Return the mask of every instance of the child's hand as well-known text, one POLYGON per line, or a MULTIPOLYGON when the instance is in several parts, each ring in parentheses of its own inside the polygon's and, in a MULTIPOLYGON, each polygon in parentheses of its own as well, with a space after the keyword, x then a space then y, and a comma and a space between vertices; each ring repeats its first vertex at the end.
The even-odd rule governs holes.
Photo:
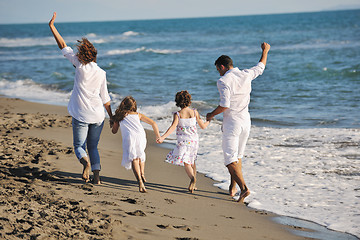
POLYGON ((164 141, 164 138, 160 137, 156 139, 156 141, 159 145, 160 144, 164 141))
POLYGON ((114 120, 113 117, 110 117, 109 122, 110 128, 112 128, 114 124, 114 120))

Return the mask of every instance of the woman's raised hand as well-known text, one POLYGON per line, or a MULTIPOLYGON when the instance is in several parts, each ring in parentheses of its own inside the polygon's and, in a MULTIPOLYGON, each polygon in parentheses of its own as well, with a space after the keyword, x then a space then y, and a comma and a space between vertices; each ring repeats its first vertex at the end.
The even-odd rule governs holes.
POLYGON ((49 23, 49 25, 53 25, 56 18, 56 12, 54 12, 52 17, 49 23))

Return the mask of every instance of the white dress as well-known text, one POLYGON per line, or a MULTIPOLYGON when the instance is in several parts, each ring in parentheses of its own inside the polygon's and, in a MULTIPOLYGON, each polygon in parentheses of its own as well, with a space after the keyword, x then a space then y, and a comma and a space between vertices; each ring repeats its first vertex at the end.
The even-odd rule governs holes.
POLYGON ((177 141, 176 147, 168 154, 165 161, 177 165, 184 166, 184 163, 190 164, 194 164, 196 159, 199 145, 199 140, 197 132, 197 125, 196 127, 197 122, 196 117, 185 119, 181 118, 178 111, 177 114, 179 121, 176 129, 177 141))
POLYGON ((145 152, 146 145, 147 143, 145 130, 144 129, 140 122, 139 114, 128 114, 120 123, 120 127, 122 136, 123 152, 122 165, 128 170, 132 168, 132 161, 135 159, 140 158, 141 162, 145 162, 146 157, 145 152))

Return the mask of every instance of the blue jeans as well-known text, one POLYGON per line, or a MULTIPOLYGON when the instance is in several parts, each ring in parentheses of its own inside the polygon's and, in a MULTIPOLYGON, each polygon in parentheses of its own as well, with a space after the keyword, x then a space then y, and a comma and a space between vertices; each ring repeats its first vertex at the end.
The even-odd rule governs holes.
POLYGON ((79 160, 84 157, 87 157, 86 146, 88 151, 92 171, 101 169, 100 162, 100 158, 99 153, 97 148, 101 133, 103 128, 104 122, 94 124, 90 124, 79 121, 72 117, 73 136, 73 140, 74 150, 76 155, 79 160))

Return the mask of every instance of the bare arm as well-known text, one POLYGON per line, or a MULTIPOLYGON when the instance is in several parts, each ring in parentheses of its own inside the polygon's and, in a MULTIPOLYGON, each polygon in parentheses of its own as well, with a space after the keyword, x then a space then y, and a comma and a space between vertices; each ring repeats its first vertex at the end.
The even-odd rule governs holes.
POLYGON ((213 110, 212 112, 207 114, 206 119, 208 121, 210 121, 217 115, 224 112, 227 108, 228 110, 228 108, 220 106, 219 104, 218 107, 213 110))
POLYGON ((179 119, 178 118, 176 112, 173 117, 173 121, 171 125, 168 129, 157 141, 157 143, 162 143, 175 129, 178 124, 179 119))
POLYGON ((67 47, 67 46, 64 40, 59 33, 54 25, 54 22, 56 18, 56 12, 54 12, 53 16, 49 23, 49 26, 52 32, 57 43, 59 48, 62 49, 66 47, 67 47))
POLYGON ((140 114, 140 120, 143 121, 148 124, 151 125, 156 136, 156 139, 160 138, 159 130, 157 125, 156 122, 144 115, 140 113, 139 116, 140 114))
POLYGON ((112 129, 112 133, 115 134, 118 132, 119 126, 119 122, 117 121, 113 123, 112 129))
POLYGON ((111 108, 110 101, 106 103, 105 102, 104 106, 110 118, 110 128, 112 128, 114 123, 113 118, 112 120, 113 116, 111 108))
POLYGON ((203 122, 203 120, 201 119, 199 114, 198 111, 195 111, 196 117, 197 122, 201 129, 205 129, 209 124, 210 123, 209 121, 203 122))
POLYGON ((262 62, 266 67, 267 57, 268 53, 270 49, 270 45, 268 43, 264 42, 264 44, 263 42, 261 46, 262 50, 262 55, 259 62, 262 62))

